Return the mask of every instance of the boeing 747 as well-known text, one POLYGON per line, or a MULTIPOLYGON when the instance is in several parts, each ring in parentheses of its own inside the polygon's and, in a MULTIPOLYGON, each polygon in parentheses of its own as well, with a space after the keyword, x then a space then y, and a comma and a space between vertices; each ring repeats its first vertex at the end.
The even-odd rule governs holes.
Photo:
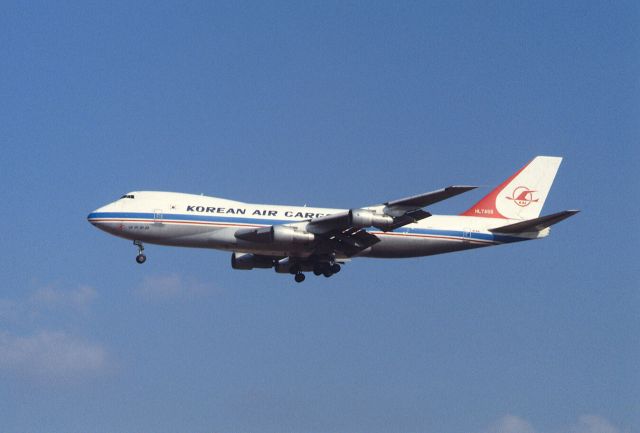
POLYGON ((304 281, 306 272, 329 277, 339 272, 344 263, 355 257, 386 258, 400 258, 424 256, 543 238, 549 234, 549 227, 575 214, 578 210, 567 210, 544 216, 540 214, 562 159, 558 157, 538 156, 466 211, 458 215, 435 215, 430 212, 431 205, 476 188, 472 186, 453 186, 376 205, 350 209, 339 209, 253 204, 208 196, 169 192, 143 191, 129 192, 117 200, 90 213, 87 218, 91 224, 112 235, 131 240, 138 249, 136 261, 141 264, 145 262, 144 243, 186 247, 212 248, 231 252, 231 264, 234 269, 274 268, 277 273, 294 274, 296 283, 304 281))

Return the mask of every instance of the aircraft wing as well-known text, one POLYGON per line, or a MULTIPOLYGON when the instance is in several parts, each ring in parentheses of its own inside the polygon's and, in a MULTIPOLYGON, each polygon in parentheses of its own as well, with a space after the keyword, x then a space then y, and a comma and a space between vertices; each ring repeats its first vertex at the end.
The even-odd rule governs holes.
POLYGON ((310 220, 306 227, 307 231, 316 234, 325 234, 354 227, 359 228, 376 227, 384 231, 391 231, 403 226, 431 216, 432 214, 421 208, 476 188, 475 186, 450 186, 438 190, 397 200, 390 201, 380 205, 359 209, 354 209, 310 220))
POLYGON ((392 231, 398 228, 431 216, 431 214, 422 208, 470 190, 477 187, 471 186, 450 186, 443 189, 388 202, 372 207, 353 209, 304 221, 288 224, 257 228, 241 229, 235 232, 236 238, 254 242, 275 243, 295 242, 309 244, 314 243, 316 249, 328 252, 339 251, 350 257, 380 241, 378 237, 368 232, 367 228, 375 227, 383 231, 392 231))
POLYGON ((385 231, 392 231, 405 225, 410 224, 431 216, 431 214, 422 208, 470 190, 476 188, 475 186, 450 186, 439 190, 388 202, 381 205, 359 209, 354 209, 313 219, 308 222, 304 229, 308 232, 321 237, 325 237, 333 243, 334 248, 339 250, 350 256, 356 254, 380 241, 378 237, 365 230, 370 227, 375 227, 385 231))
POLYGON ((384 213, 393 216, 400 216, 405 214, 410 211, 420 209, 430 205, 477 188, 476 186, 449 186, 438 190, 384 203, 384 213))

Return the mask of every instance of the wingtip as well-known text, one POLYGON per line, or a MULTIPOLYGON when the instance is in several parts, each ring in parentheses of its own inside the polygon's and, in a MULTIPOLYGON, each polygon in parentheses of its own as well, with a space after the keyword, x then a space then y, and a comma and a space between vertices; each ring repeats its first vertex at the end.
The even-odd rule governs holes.
POLYGON ((445 189, 449 190, 451 189, 456 190, 467 191, 472 190, 478 188, 478 186, 464 185, 453 185, 446 188, 445 189))

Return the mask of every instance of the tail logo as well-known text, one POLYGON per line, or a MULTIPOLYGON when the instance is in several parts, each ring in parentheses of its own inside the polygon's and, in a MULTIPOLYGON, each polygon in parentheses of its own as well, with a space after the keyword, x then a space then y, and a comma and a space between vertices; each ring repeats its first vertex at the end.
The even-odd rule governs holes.
POLYGON ((539 201, 539 199, 534 197, 534 195, 537 191, 528 188, 523 186, 518 186, 520 187, 515 188, 512 194, 512 197, 505 197, 508 199, 514 201, 517 205, 521 207, 525 207, 531 204, 539 201))

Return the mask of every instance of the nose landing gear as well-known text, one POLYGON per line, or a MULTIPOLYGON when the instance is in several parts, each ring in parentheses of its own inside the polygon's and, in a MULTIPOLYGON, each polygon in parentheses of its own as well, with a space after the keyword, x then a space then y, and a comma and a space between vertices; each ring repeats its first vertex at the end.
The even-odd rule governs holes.
POLYGON ((136 257, 136 262, 139 264, 143 264, 146 260, 146 254, 145 256, 143 252, 144 250, 144 246, 142 242, 134 239, 133 243, 138 249, 138 254, 136 257))

